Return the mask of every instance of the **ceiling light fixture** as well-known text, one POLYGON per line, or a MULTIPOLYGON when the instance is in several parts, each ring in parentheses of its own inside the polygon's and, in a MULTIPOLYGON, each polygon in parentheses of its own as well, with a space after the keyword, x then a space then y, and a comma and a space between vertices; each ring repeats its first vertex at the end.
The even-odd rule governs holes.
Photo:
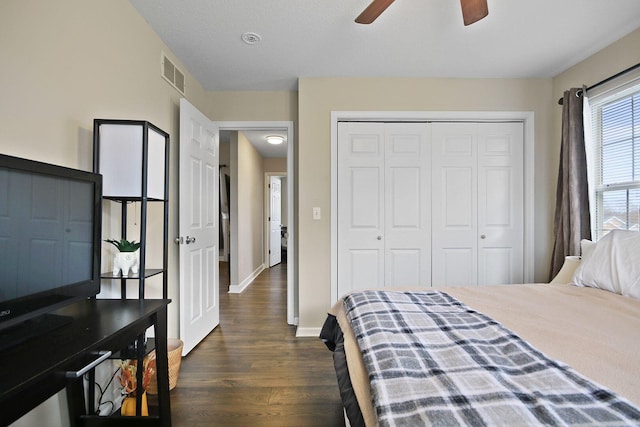
POLYGON ((284 137, 279 135, 270 135, 266 137, 266 139, 269 144, 278 145, 283 143, 284 141, 284 137))

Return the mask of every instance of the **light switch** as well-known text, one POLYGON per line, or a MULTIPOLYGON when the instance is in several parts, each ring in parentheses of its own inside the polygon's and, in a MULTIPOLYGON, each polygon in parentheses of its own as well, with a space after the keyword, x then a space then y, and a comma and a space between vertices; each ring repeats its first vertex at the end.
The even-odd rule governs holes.
POLYGON ((321 218, 321 208, 319 207, 313 207, 313 220, 320 220, 321 218))

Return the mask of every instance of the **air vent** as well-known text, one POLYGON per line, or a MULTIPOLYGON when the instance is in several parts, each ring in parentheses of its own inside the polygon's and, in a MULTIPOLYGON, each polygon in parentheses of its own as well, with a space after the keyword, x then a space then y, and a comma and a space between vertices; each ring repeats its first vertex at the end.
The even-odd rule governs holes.
POLYGON ((174 88, 184 95, 185 93, 185 80, 184 73, 176 67, 170 59, 162 52, 161 67, 161 71, 163 78, 169 82, 174 88))

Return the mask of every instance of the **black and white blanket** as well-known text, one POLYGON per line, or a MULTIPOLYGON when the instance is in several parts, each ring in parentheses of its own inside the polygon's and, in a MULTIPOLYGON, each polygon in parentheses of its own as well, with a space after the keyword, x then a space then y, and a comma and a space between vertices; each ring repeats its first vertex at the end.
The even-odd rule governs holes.
POLYGON ((371 384, 372 399, 381 426, 462 425, 480 426, 557 425, 640 425, 640 409, 623 398, 591 381, 564 364, 550 359, 494 320, 471 309, 444 292, 414 292, 362 291, 344 297, 345 308, 360 347, 371 384))

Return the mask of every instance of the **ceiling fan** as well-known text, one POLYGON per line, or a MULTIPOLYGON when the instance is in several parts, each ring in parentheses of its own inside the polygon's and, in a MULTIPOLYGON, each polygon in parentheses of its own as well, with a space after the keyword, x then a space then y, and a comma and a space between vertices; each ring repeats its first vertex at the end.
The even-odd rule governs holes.
MULTIPOLYGON (((470 25, 482 19, 488 15, 488 11, 487 0, 460 0, 461 4, 464 24, 466 26, 470 25)), ((395 0, 373 0, 369 6, 355 19, 355 23, 366 24, 370 24, 388 8, 395 0)))

